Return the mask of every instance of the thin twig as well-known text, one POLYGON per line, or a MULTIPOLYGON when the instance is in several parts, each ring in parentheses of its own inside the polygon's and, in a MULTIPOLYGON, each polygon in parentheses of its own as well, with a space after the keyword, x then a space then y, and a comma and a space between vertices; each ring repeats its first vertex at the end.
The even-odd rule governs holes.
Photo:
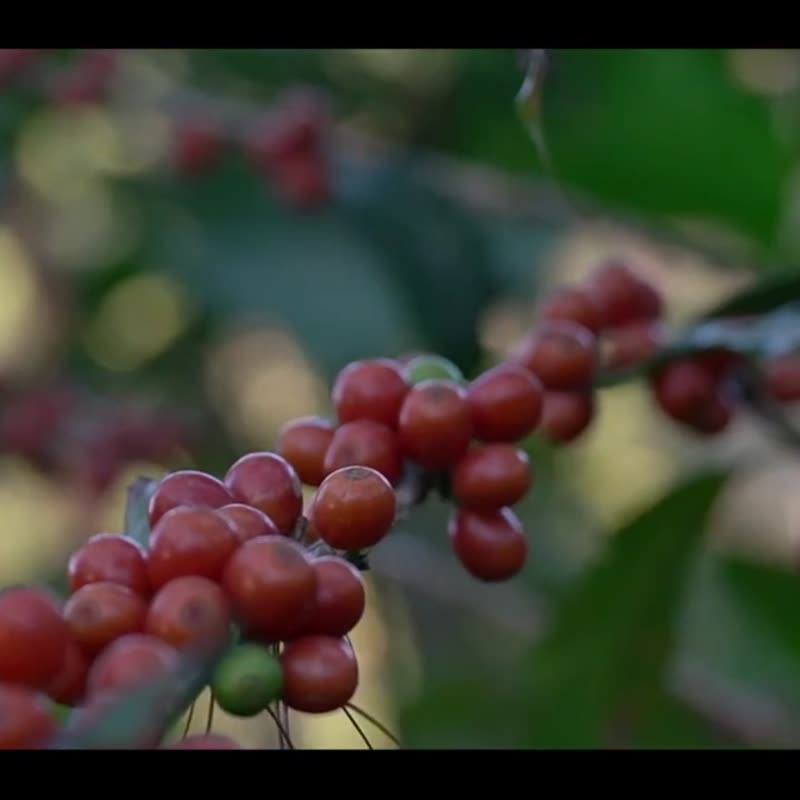
POLYGON ((213 723, 214 711, 216 703, 213 688, 210 692, 208 711, 206 723, 206 734, 210 734, 212 729, 213 723))
POLYGON ((364 742, 369 750, 374 750, 373 746, 364 732, 345 705, 342 710, 364 742))
POLYGON ((189 709, 183 733, 183 739, 187 738, 191 725, 193 718, 196 702, 196 701, 191 704, 189 709))
POLYGON ((369 713, 357 706, 351 703, 347 703, 344 709, 350 709, 361 716, 372 724, 394 743, 401 748, 401 744, 398 738, 382 723, 369 713))
POLYGON ((267 707, 265 710, 273 720, 280 734, 286 742, 288 749, 293 750, 295 749, 294 745, 288 733, 275 713, 271 708, 267 707))

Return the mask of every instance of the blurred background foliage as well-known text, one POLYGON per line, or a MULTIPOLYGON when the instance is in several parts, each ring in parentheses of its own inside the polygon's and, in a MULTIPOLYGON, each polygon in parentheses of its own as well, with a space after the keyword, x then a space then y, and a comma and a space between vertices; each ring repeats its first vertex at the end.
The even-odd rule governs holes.
MULTIPOLYGON (((296 416, 331 413, 327 387, 338 370, 353 358, 436 350, 471 375, 502 357, 533 321, 537 298, 553 286, 577 282, 609 255, 624 255, 661 287, 676 327, 764 276, 797 274, 800 224, 800 50, 583 50, 550 52, 535 120, 550 157, 536 146, 513 101, 524 79, 525 61, 513 50, 299 50, 44 51, 27 58, 5 50, 0 58, 0 360, 2 391, 0 406, 0 584, 62 579, 66 558, 77 542, 99 531, 121 529, 125 489, 133 477, 189 465, 219 474, 245 450, 271 447, 281 424, 296 416), (275 123, 297 89, 321 91, 326 109, 307 161, 289 171, 265 168, 257 137, 264 121, 275 123)), ((482 586, 464 576, 447 548, 445 505, 432 499, 375 551, 367 615, 353 635, 363 675, 357 701, 397 729, 408 746, 770 747, 800 745, 800 633, 794 623, 800 592, 794 571, 800 549, 797 455, 747 414, 713 444, 678 430, 656 412, 645 385, 635 381, 602 391, 596 425, 573 447, 556 453, 534 436, 528 444, 537 486, 519 509, 531 542, 531 563, 509 586, 482 586)), ((340 714, 293 722, 300 746, 359 747, 362 741, 340 714)), ((220 717, 218 727, 255 746, 275 741, 269 724, 220 717)))

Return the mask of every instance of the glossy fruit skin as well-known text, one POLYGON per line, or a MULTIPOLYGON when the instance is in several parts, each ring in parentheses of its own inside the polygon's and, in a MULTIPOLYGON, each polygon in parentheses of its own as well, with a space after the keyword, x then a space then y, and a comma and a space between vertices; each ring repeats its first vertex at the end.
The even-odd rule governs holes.
POLYGON ((643 320, 653 320, 659 318, 663 311, 663 300, 655 288, 635 274, 629 267, 618 261, 611 261, 591 275, 588 285, 588 289, 596 305, 601 310, 603 327, 608 329, 620 327, 643 320))
POLYGON ((225 477, 225 484, 235 502, 253 506, 268 515, 283 534, 291 533, 302 511, 303 504, 301 482, 293 467, 282 457, 274 453, 259 452, 245 455, 232 465, 225 477))
POLYGON ((495 582, 510 579, 524 567, 528 554, 528 544, 520 521, 510 509, 506 508, 488 512, 478 512, 461 508, 451 514, 448 524, 448 532, 453 549, 462 564, 473 577, 485 582, 495 582))
POLYGON ((683 421, 685 425, 701 436, 712 436, 720 434, 728 428, 735 417, 736 403, 733 393, 724 385, 719 387, 706 404, 693 416, 683 421))
POLYGON ((468 448, 473 432, 472 418, 465 388, 451 381, 441 380, 429 380, 416 385, 408 394, 402 406, 398 422, 398 429, 401 448, 405 455, 424 467, 430 469, 444 469, 451 466, 461 458, 468 448))
POLYGON ((56 677, 46 688, 46 694, 54 701, 65 706, 75 706, 80 703, 84 696, 89 667, 91 663, 89 658, 83 650, 74 639, 70 639, 67 649, 65 659, 60 672, 56 677))
POLYGON ((346 635, 355 627, 362 617, 366 606, 366 593, 364 581, 360 573, 353 565, 341 558, 334 556, 324 556, 314 560, 312 564, 317 576, 316 611, 306 630, 308 634, 342 637, 346 635))
POLYGON ((70 636, 68 627, 62 618, 58 602, 47 590, 35 588, 13 588, 0 593, 0 682, 20 684, 34 689, 43 689, 58 676, 65 659, 70 636))
POLYGON ((129 587, 105 582, 86 584, 71 596, 65 605, 63 614, 73 637, 87 653, 96 654, 113 641, 124 635, 143 631, 147 607, 146 603, 129 587))
POLYGON ((293 541, 281 536, 264 536, 249 540, 239 547, 227 563, 222 578, 222 585, 236 617, 253 637, 267 643, 286 640, 303 628, 314 613, 316 598, 316 575, 303 549, 293 541))
POLYGON ((402 367, 398 362, 387 359, 371 359, 349 363, 336 377, 332 391, 332 398, 339 422, 344 423, 360 420, 371 420, 382 423, 390 427, 396 427, 401 406, 409 389, 402 367))
POLYGON ((660 321, 643 321, 634 323, 609 331, 606 335, 606 352, 604 358, 604 365, 610 369, 623 369, 633 367, 643 362, 657 353, 666 340, 666 328, 660 321))
POLYGON ((541 318, 548 320, 566 320, 577 323, 596 334, 601 331, 603 323, 603 314, 596 304, 590 292, 584 288, 572 287, 565 287, 555 291, 545 299, 541 309, 541 318))
POLYGON ((503 443, 494 443, 473 448, 455 465, 452 475, 452 484, 453 494, 461 505, 476 510, 485 510, 489 511, 516 504, 526 495, 533 482, 532 471, 526 454, 512 445, 503 443))
POLYGON ((800 401, 800 355, 793 353, 773 358, 763 365, 764 381, 767 393, 776 402, 789 404, 800 401))
POLYGON ((484 442, 516 442, 530 434, 539 424, 542 414, 544 390, 538 378, 522 366, 508 363, 492 368, 474 380, 469 387, 467 397, 472 419, 474 436, 484 442))
POLYGON ((591 331, 584 327, 568 320, 550 320, 541 325, 522 340, 513 353, 510 360, 520 364, 536 375, 547 389, 570 390, 583 387, 589 384, 593 376, 598 360, 597 341, 591 331))
POLYGON ((233 531, 239 544, 257 536, 279 534, 277 526, 265 513, 253 507, 238 503, 234 503, 218 509, 216 513, 222 517, 233 531))
POLYGON ((712 371, 698 361, 688 358, 671 362, 659 370, 652 379, 652 386, 657 404, 665 414, 680 422, 688 422, 703 415, 705 406, 712 401, 717 391, 718 383, 712 371))
POLYGON ((359 677, 358 663, 353 649, 344 639, 325 636, 306 636, 287 643, 280 657, 283 670, 283 700, 290 708, 309 713, 325 713, 340 708, 350 701, 357 689, 359 677))
POLYGON ((325 477, 346 466, 364 466, 377 470, 393 485, 397 485, 403 476, 404 466, 399 440, 396 431, 383 424, 370 420, 359 420, 342 425, 336 432, 326 454, 324 465, 325 477))
POLYGON ((127 586, 145 599, 150 595, 150 586, 145 551, 138 543, 129 537, 113 534, 99 534, 92 537, 71 556, 68 565, 69 585, 73 593, 86 584, 97 582, 109 582, 127 586))
POLYGON ((334 436, 335 428, 331 421, 320 417, 305 417, 288 422, 281 430, 279 434, 276 449, 279 455, 292 465, 302 483, 311 486, 319 486, 326 474, 324 465, 326 454, 334 436))
POLYGON ((176 668, 178 661, 178 653, 174 648, 156 637, 141 633, 125 635, 118 639, 106 648, 97 658, 90 669, 87 681, 87 696, 96 698, 100 694, 124 691, 176 668))
POLYGON ((144 628, 145 632, 160 639, 177 648, 200 648, 211 647, 223 642, 230 636, 232 619, 229 603, 222 589, 211 580, 197 576, 183 576, 167 582, 154 597, 147 612, 144 628))
POLYGON ((309 516, 318 535, 333 548, 345 550, 357 550, 374 546, 389 532, 394 522, 397 509, 396 495, 386 478, 375 470, 367 467, 345 467, 329 475, 318 489, 310 509, 309 516))
POLYGON ((205 473, 192 470, 184 470, 168 474, 159 484, 149 503, 149 515, 151 527, 154 527, 167 512, 179 506, 190 506, 215 509, 233 502, 233 498, 221 481, 205 473))
POLYGON ((45 696, 26 687, 0 683, 0 750, 33 749, 42 746, 56 731, 57 723, 49 708, 45 696))
POLYGON ((261 712, 271 703, 281 698, 283 681, 282 668, 279 660, 268 648, 252 643, 239 646, 229 653, 220 664, 214 674, 211 685, 217 702, 224 711, 233 715, 243 717, 251 717, 261 712))
POLYGON ((170 580, 185 575, 197 575, 214 580, 218 579, 226 562, 239 544, 237 537, 225 520, 212 510, 185 507, 173 509, 163 516, 151 533, 148 557, 148 572, 153 589, 157 590, 170 580))
POLYGON ((595 414, 595 402, 592 394, 588 392, 562 392, 550 391, 545 394, 543 414, 540 427, 546 439, 555 444, 565 444, 573 442, 581 436, 589 426, 595 414))
POLYGON ((459 383, 464 383, 464 376, 460 369, 452 362, 447 359, 435 354, 423 354, 412 357, 405 365, 404 374, 409 387, 431 379, 444 379, 459 383))
POLYGON ((244 749, 239 744, 229 737, 219 734, 202 734, 187 737, 176 743, 167 746, 162 749, 179 750, 239 750, 244 749))

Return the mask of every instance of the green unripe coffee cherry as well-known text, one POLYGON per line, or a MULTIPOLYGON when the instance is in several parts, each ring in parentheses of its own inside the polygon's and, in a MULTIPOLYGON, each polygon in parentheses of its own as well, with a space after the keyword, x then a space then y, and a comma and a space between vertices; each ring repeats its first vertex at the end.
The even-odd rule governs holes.
POLYGON ((281 695, 283 680, 281 666, 277 656, 265 647, 251 643, 239 645, 230 652, 217 667, 211 685, 216 701, 225 712, 241 717, 254 716, 265 709, 270 703, 279 699, 281 695))
POLYGON ((427 354, 414 357, 405 365, 405 376, 409 384, 414 385, 430 379, 446 379, 460 384, 464 383, 464 377, 462 372, 454 363, 443 357, 433 354, 427 354))

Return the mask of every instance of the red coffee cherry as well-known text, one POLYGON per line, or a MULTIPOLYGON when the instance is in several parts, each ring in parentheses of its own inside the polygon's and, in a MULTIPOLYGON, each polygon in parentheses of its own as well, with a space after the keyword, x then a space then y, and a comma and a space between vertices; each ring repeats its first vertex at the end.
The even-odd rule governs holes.
POLYGON ((581 288, 568 287, 557 290, 544 300, 541 310, 541 318, 548 320, 566 320, 577 323, 595 334, 600 332, 603 321, 603 315, 588 290, 581 288))
POLYGON ((621 369, 633 367, 645 361, 657 353, 666 340, 666 329, 661 322, 644 321, 630 324, 610 331, 606 334, 606 350, 604 358, 605 366, 610 369, 621 369))
POLYGON ((729 427, 734 418, 736 405, 734 396, 722 385, 713 395, 707 404, 697 411, 696 415, 684 421, 684 424, 700 435, 711 436, 719 434, 729 427))
POLYGON ((303 549, 293 541, 281 536, 264 536, 249 540, 240 546, 227 563, 222 578, 222 586, 236 616, 249 633, 267 642, 283 641, 291 637, 305 626, 314 614, 316 599, 316 575, 303 549))
POLYGON ((77 706, 82 700, 85 692, 86 682, 90 665, 90 659, 74 639, 70 639, 67 647, 65 659, 60 671, 53 681, 46 687, 46 694, 57 703, 67 706, 77 706))
POLYGON ((481 581, 492 582, 507 580, 517 574, 523 567, 527 559, 528 545, 521 523, 514 513, 508 508, 485 512, 479 512, 461 508, 452 512, 448 525, 448 533, 455 553, 468 572, 481 581))
POLYGON ((31 749, 40 747, 56 732, 57 724, 44 695, 25 687, 0 683, 0 750, 31 749))
POLYGON ((291 708, 309 713, 325 713, 340 708, 350 701, 358 686, 359 672, 355 653, 346 640, 325 636, 306 636, 287 643, 280 657, 283 670, 283 700, 291 708))
POLYGON ((543 403, 543 388, 538 378, 523 367, 515 364, 501 364, 475 379, 469 387, 467 398, 471 413, 475 437, 488 442, 513 442, 521 440, 533 431, 540 422, 543 403))
POLYGON ((395 493, 388 481, 376 470, 366 467, 347 467, 336 471, 327 477, 318 490, 311 507, 309 516, 318 535, 333 548, 345 550, 357 550, 373 546, 389 532, 394 522, 397 506, 395 493))
POLYGON ((216 509, 233 502, 232 497, 222 482, 210 475, 197 471, 186 470, 172 473, 163 479, 150 500, 149 515, 151 526, 155 526, 164 514, 177 507, 188 506, 216 509))
POLYGON ((278 190, 288 202, 298 207, 308 209, 318 207, 326 203, 331 198, 331 189, 326 160, 321 153, 305 153, 287 157, 275 163, 272 169, 272 177, 278 190))
POLYGON ((324 463, 324 475, 329 475, 339 469, 349 466, 360 466, 369 467, 378 471, 394 486, 402 479, 404 465, 398 437, 396 431, 383 424, 370 420, 359 420, 342 425, 335 433, 328 449, 324 463))
POLYGON ((511 361, 518 363, 533 372, 547 389, 568 390, 580 388, 589 384, 593 376, 597 363, 597 343, 593 334, 586 328, 576 323, 566 320, 552 320, 542 325, 523 339, 512 354, 511 361))
POLYGON ((686 422, 701 417, 705 407, 712 402, 717 392, 718 382, 712 371, 698 360, 688 358, 671 362, 659 370, 654 376, 651 381, 656 401, 664 413, 677 421, 686 422))
POLYGON ((287 423, 279 433, 276 450, 295 470, 302 483, 311 486, 319 486, 326 474, 324 466, 325 457, 334 435, 335 427, 329 420, 319 417, 305 417, 287 423))
POLYGON ((401 406, 409 390, 404 374, 402 365, 398 362, 386 359, 374 359, 354 362, 348 365, 338 374, 333 385, 332 398, 340 424, 360 420, 371 420, 382 423, 392 428, 396 427, 401 406))
POLYGON ((236 502, 252 506, 260 510, 270 517, 282 534, 291 533, 303 509, 302 488, 299 477, 292 466, 283 458, 275 453, 259 452, 244 456, 232 465, 225 477, 225 484, 236 502))
POLYGON ((592 275, 587 288, 596 305, 600 309, 604 328, 615 328, 624 326, 634 322, 657 319, 661 316, 663 309, 663 301, 657 290, 639 277, 624 264, 612 261, 592 275))
POLYGON ((168 673, 177 668, 179 661, 177 651, 165 642, 153 636, 141 633, 125 635, 112 643, 99 655, 90 669, 87 681, 87 695, 95 698, 101 694, 128 690, 142 683, 168 673))
POLYGON ((463 456, 469 445, 473 433, 472 418, 465 388, 448 380, 432 379, 418 384, 408 393, 400 412, 398 429, 401 447, 405 454, 422 466, 429 469, 444 469, 451 466, 463 456))
POLYGON ((180 750, 228 750, 245 749, 229 737, 219 734, 201 734, 187 737, 176 743, 162 747, 161 749, 180 750))
POLYGON ((151 585, 155 591, 172 579, 186 575, 198 575, 214 580, 218 579, 227 560, 239 544, 236 534, 219 514, 209 509, 180 507, 173 509, 162 517, 151 533, 148 560, 148 569, 151 585))
POLYGON ((85 585, 72 595, 64 607, 64 618, 69 626, 73 638, 89 653, 95 654, 99 652, 114 640, 126 634, 143 631, 147 607, 139 595, 126 586, 104 582, 85 585))
POLYGON ((279 530, 273 521, 261 511, 251 506, 240 504, 231 504, 217 510, 217 514, 225 520, 233 531, 239 543, 258 536, 279 534, 279 530))
POLYGON ((110 582, 126 586, 145 598, 151 594, 145 552, 139 544, 129 537, 113 534, 99 534, 90 538, 71 556, 68 566, 68 572, 71 591, 75 592, 84 585, 97 582, 110 582))
POLYGON ((232 619, 228 601, 223 591, 216 583, 200 576, 183 576, 166 583, 154 597, 147 613, 144 629, 148 634, 158 637, 177 648, 214 646, 225 641, 230 634, 232 619))
POLYGON ((224 140, 223 132, 219 123, 210 119, 193 117, 179 120, 175 125, 172 157, 175 171, 183 175, 192 175, 204 172, 213 167, 219 160, 223 152, 224 140))
POLYGON ((553 444, 566 444, 574 441, 589 427, 595 412, 595 406, 592 394, 588 392, 558 392, 550 391, 545 394, 543 415, 540 427, 545 437, 553 444))
POLYGON ((19 684, 35 689, 43 689, 58 676, 65 659, 70 637, 67 625, 62 618, 59 604, 51 593, 46 590, 37 588, 13 588, 0 593, 0 682, 19 684))
POLYGON ((510 444, 499 443, 480 446, 471 450, 455 465, 452 476, 453 494, 463 506, 476 510, 494 510, 515 504, 523 498, 532 484, 532 475, 527 455, 510 444))
POLYGON ((317 577, 316 612, 307 627, 307 633, 337 637, 344 637, 355 627, 363 615, 366 603, 366 592, 364 582, 360 572, 351 564, 343 559, 333 556, 322 556, 311 563, 317 577))
POLYGON ((771 359, 764 364, 764 379, 766 390, 772 399, 780 403, 794 403, 800 400, 800 355, 792 353, 771 359))

